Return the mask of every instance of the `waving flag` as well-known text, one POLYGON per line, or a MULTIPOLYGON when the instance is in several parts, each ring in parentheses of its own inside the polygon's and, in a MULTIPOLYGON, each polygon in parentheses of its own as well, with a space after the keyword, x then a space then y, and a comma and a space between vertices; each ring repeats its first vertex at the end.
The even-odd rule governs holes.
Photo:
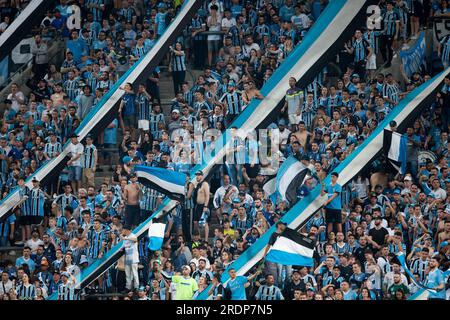
POLYGON ((7 80, 9 75, 8 70, 8 61, 9 57, 7 55, 0 63, 0 86, 7 80))
POLYGON ((404 174, 406 172, 407 152, 407 136, 385 129, 384 132, 383 144, 384 156, 388 159, 392 166, 398 170, 400 174, 404 174))
POLYGON ((166 225, 162 223, 152 223, 149 228, 148 230, 149 242, 148 248, 153 251, 156 251, 161 249, 163 242, 165 230, 166 225))
POLYGON ((402 252, 398 252, 400 253, 397 253, 397 258, 400 263, 401 266, 410 278, 412 282, 414 282, 415 285, 423 289, 433 293, 436 293, 437 291, 433 289, 429 288, 418 282, 415 278, 413 274, 408 267, 406 263, 405 256, 406 255, 402 252))
POLYGON ((135 173, 138 178, 139 182, 148 187, 166 195, 173 200, 182 201, 185 195, 185 187, 186 175, 183 173, 177 172, 170 170, 161 168, 145 166, 135 166, 135 173))
POLYGON ((294 204, 297 199, 297 190, 305 181, 310 170, 303 165, 302 163, 292 156, 290 156, 281 166, 277 174, 276 181, 276 190, 283 200, 287 200, 290 204, 294 204))
POLYGON ((265 260, 284 265, 309 266, 314 266, 313 256, 315 245, 314 241, 311 239, 303 236, 292 229, 286 228, 283 232, 277 239, 269 251, 265 260))

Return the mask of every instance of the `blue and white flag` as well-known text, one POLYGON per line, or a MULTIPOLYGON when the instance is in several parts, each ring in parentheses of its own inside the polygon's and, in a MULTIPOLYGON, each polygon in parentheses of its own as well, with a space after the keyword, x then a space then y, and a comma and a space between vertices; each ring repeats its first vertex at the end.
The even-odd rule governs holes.
POLYGON ((185 195, 185 188, 186 174, 162 168, 153 167, 145 166, 135 166, 134 171, 137 177, 139 182, 148 187, 166 195, 173 200, 182 201, 185 195))
POLYGON ((388 159, 392 166, 398 170, 400 174, 405 174, 406 170, 407 156, 407 137, 399 133, 384 129, 383 147, 384 155, 388 159))
POLYGON ((7 81, 9 75, 8 62, 9 56, 6 56, 0 63, 0 86, 5 82, 7 81))
POLYGON ((276 189, 282 200, 286 200, 292 205, 297 199, 297 190, 304 182, 307 178, 307 174, 311 171, 294 157, 290 156, 289 158, 285 160, 279 169, 277 174, 276 181, 276 189))
POLYGON ((314 265, 313 255, 315 247, 314 240, 303 236, 292 229, 286 228, 283 232, 277 239, 267 254, 266 259, 268 261, 285 265, 306 266, 310 267, 314 265))
POLYGON ((276 187, 276 177, 274 177, 269 180, 263 185, 263 189, 267 197, 269 197, 273 204, 274 203, 275 204, 277 202, 278 194, 276 187))
POLYGON ((148 230, 149 242, 148 248, 153 251, 156 251, 161 249, 163 242, 166 225, 162 223, 152 223, 149 228, 148 230))
POLYGON ((414 45, 410 48, 408 50, 400 51, 400 57, 402 60, 402 64, 407 77, 411 77, 414 72, 420 72, 422 65, 426 67, 425 59, 426 51, 425 32, 422 31, 419 36, 414 45))

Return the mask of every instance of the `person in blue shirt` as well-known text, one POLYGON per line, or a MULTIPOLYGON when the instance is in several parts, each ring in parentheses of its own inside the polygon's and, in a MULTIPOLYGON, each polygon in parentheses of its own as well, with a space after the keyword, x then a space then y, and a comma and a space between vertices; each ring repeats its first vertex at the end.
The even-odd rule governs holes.
POLYGON ((86 44, 83 40, 79 38, 79 33, 75 30, 74 29, 71 33, 71 40, 67 41, 66 47, 68 52, 69 51, 73 53, 73 58, 76 64, 80 64, 83 60, 87 59, 88 54, 89 56, 88 48, 86 44))
POLYGON ((428 288, 436 290, 436 292, 430 291, 429 292, 428 300, 445 300, 446 298, 445 281, 445 277, 443 271, 439 269, 440 261, 439 257, 434 257, 430 259, 429 266, 430 270, 427 278, 426 285, 428 288))
POLYGON ((0 247, 7 247, 8 239, 13 246, 14 243, 14 234, 16 217, 14 213, 8 217, 8 218, 1 222, 0 223, 0 247))
POLYGON ((243 276, 237 276, 235 268, 231 268, 228 272, 230 278, 226 285, 226 289, 231 291, 231 300, 247 300, 246 293, 245 289, 250 285, 250 281, 262 272, 259 270, 254 274, 247 277, 243 276))
POLYGON ((31 248, 27 246, 23 248, 23 256, 16 259, 16 264, 15 262, 16 268, 17 268, 21 267, 23 264, 27 264, 29 268, 30 272, 34 272, 36 266, 35 262, 31 259, 31 248))
POLYGON ((334 224, 336 224, 337 232, 342 232, 342 212, 341 214, 342 207, 341 196, 342 190, 342 186, 339 184, 337 182, 339 175, 337 172, 331 172, 331 183, 326 186, 322 181, 321 197, 328 193, 328 200, 324 203, 323 207, 325 207, 325 218, 327 225, 327 233, 333 231, 334 224))
POLYGON ((136 119, 135 93, 134 92, 131 83, 126 83, 124 87, 120 89, 125 91, 121 102, 119 108, 119 113, 122 117, 125 129, 130 130, 132 137, 135 137, 134 133, 137 126, 136 119))

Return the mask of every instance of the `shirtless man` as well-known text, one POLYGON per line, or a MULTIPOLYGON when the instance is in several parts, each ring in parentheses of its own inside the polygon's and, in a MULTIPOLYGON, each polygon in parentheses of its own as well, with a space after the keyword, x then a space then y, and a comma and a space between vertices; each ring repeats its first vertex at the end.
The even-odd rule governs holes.
POLYGON ((311 133, 307 131, 305 123, 303 121, 300 121, 299 125, 298 123, 298 131, 294 132, 293 135, 295 135, 302 146, 306 146, 308 141, 309 136, 313 136, 312 135, 311 133))
POLYGON ((440 248, 441 247, 441 243, 445 241, 449 241, 450 239, 450 220, 448 217, 444 224, 444 228, 438 235, 438 248, 440 248))
POLYGON ((125 217, 126 225, 131 225, 129 226, 135 227, 139 224, 140 212, 139 199, 141 194, 141 190, 139 185, 137 182, 137 177, 135 173, 130 174, 131 184, 127 184, 124 189, 123 196, 124 194, 124 200, 126 205, 125 210, 125 217))
MULTIPOLYGON (((195 173, 196 177, 197 185, 194 190, 194 215, 193 213, 194 228, 198 229, 200 220, 204 212, 208 212, 209 210, 208 206, 210 198, 210 187, 208 182, 204 181, 203 171, 199 170, 195 173)), ((205 241, 208 241, 209 229, 208 222, 210 218, 210 213, 207 218, 204 225, 205 237, 205 241)))

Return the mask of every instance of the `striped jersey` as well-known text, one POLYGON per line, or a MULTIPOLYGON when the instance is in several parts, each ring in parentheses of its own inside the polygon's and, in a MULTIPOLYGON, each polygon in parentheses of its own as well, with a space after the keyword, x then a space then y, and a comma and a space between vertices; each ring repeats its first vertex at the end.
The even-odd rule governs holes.
POLYGON ((73 80, 68 79, 63 83, 63 87, 64 91, 67 95, 71 101, 74 101, 78 94, 79 88, 78 80, 77 79, 73 79, 73 80))
POLYGON ((185 56, 184 52, 182 50, 183 54, 181 55, 175 55, 173 52, 171 61, 172 63, 172 71, 176 72, 179 71, 186 71, 185 56))
POLYGON ((415 259, 411 262, 410 267, 413 272, 414 273, 418 274, 420 278, 420 281, 423 282, 425 281, 427 277, 426 270, 428 268, 429 262, 428 260, 423 261, 422 259, 418 258, 416 259, 415 259))
POLYGON ((136 46, 133 51, 133 55, 134 57, 139 59, 144 56, 147 52, 147 50, 145 46, 139 47, 140 46, 136 46))
POLYGON ((154 133, 158 131, 158 124, 159 122, 163 122, 165 125, 165 119, 164 114, 161 113, 157 114, 151 113, 149 117, 149 127, 151 132, 154 133))
POLYGON ((94 4, 102 6, 104 9, 105 5, 105 0, 87 0, 85 3, 85 5, 88 9, 90 13, 92 13, 94 21, 101 22, 102 22, 103 18, 103 11, 100 9, 95 7, 91 8, 89 8, 88 4, 94 4))
POLYGON ((234 91, 232 92, 227 92, 221 97, 219 101, 222 103, 226 102, 227 108, 227 113, 233 115, 238 115, 242 110, 243 102, 241 93, 237 92, 238 91, 234 91))
POLYGON ((61 143, 59 142, 53 143, 49 142, 45 144, 44 152, 51 158, 53 158, 57 156, 57 154, 61 153, 62 149, 61 143))
POLYGON ((35 286, 31 284, 27 285, 27 286, 22 283, 17 288, 17 296, 19 300, 34 300, 34 299, 36 296, 36 290, 35 286))
POLYGON ((32 216, 44 216, 44 211, 45 193, 39 188, 34 188, 28 191, 28 199, 26 200, 26 204, 27 208, 25 212, 24 210, 25 215, 32 216))
POLYGON ((354 52, 354 62, 359 62, 365 60, 367 56, 368 50, 370 46, 369 42, 363 38, 362 38, 355 40, 352 45, 353 49, 354 49, 353 54, 354 52))
POLYGON ((61 300, 76 300, 76 296, 74 290, 75 292, 75 287, 73 283, 70 283, 69 280, 66 284, 62 283, 61 282, 58 286, 58 299, 61 300))
POLYGON ((255 296, 256 300, 284 300, 284 298, 279 288, 273 285, 272 286, 262 285, 258 290, 255 296))
POLYGON ((93 169, 95 166, 96 156, 96 152, 97 148, 92 144, 90 145, 86 145, 83 152, 82 159, 82 168, 86 168, 93 169))
POLYGON ((372 49, 372 50, 376 55, 379 51, 379 46, 378 41, 380 33, 379 31, 366 31, 363 36, 364 38, 369 44, 372 49))
POLYGON ((447 61, 450 62, 450 34, 448 34, 440 41, 442 48, 441 54, 441 58, 443 61, 447 61))
POLYGON ((55 203, 63 210, 67 207, 73 207, 78 203, 78 199, 75 195, 71 194, 71 193, 67 195, 64 193, 57 196, 53 203, 55 203))
POLYGON ((384 24, 384 27, 383 34, 391 37, 395 36, 395 35, 397 31, 397 25, 396 23, 400 21, 400 19, 398 15, 395 11, 386 11, 386 12, 382 14, 382 20, 384 24))
POLYGON ((143 195, 140 202, 140 208, 143 210, 150 211, 152 212, 157 209, 158 205, 157 201, 159 196, 163 195, 162 194, 155 190, 148 187, 142 186, 142 191, 143 195))
POLYGON ((87 234, 87 239, 89 242, 89 249, 88 256, 95 259, 98 258, 99 255, 103 244, 106 244, 107 240, 107 236, 105 230, 102 229, 98 231, 98 232, 93 229, 90 229, 87 234))
POLYGON ((151 115, 151 110, 152 106, 151 102, 149 98, 146 94, 142 93, 138 93, 136 96, 135 102, 136 102, 138 110, 138 119, 141 120, 149 120, 151 115))
POLYGON ((400 99, 399 96, 400 90, 397 84, 396 83, 392 84, 386 83, 383 85, 382 92, 383 96, 387 96, 390 99, 396 103, 398 103, 400 99))

